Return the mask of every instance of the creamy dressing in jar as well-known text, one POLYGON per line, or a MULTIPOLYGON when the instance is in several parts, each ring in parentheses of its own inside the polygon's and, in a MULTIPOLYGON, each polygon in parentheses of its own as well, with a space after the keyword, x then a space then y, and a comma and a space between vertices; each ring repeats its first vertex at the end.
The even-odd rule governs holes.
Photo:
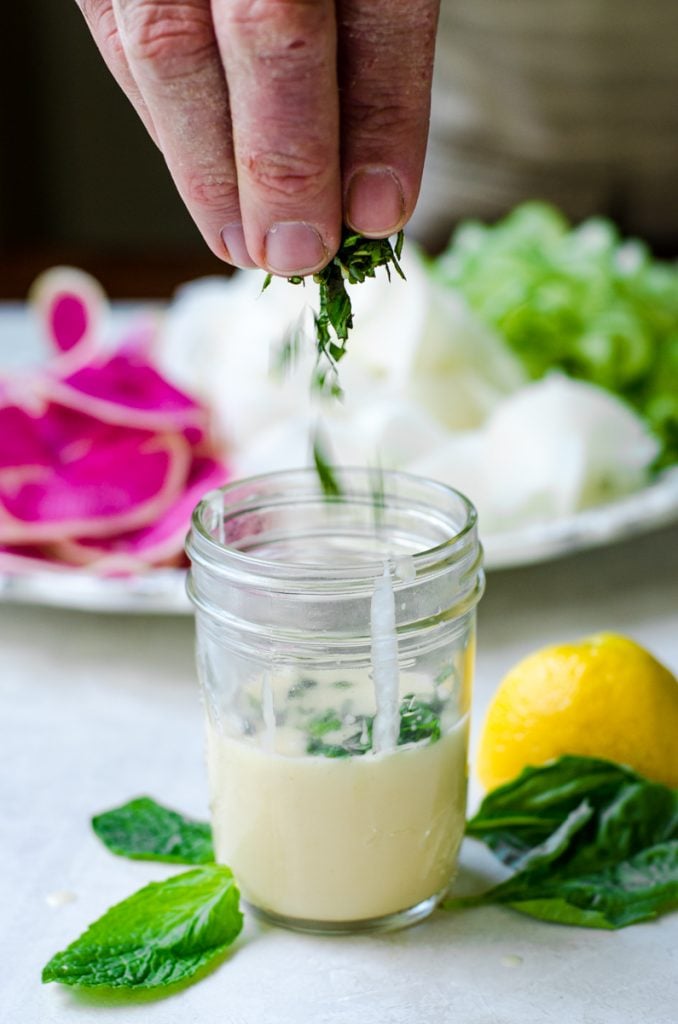
POLYGON ((374 753, 371 747, 374 700, 372 678, 366 673, 295 681, 285 673, 271 682, 279 712, 272 750, 265 729, 253 732, 245 708, 256 709, 257 683, 241 696, 230 724, 208 726, 208 758, 215 846, 218 860, 231 865, 246 900, 265 911, 291 918, 316 921, 358 921, 391 915, 444 892, 452 876, 465 823, 467 716, 453 723, 454 702, 425 689, 426 679, 402 672, 400 683, 400 745, 390 751, 374 753))
POLYGON ((434 482, 385 471, 378 520, 370 471, 342 470, 342 493, 330 500, 320 491, 314 470, 292 471, 236 482, 205 497, 194 514, 188 549, 192 565, 187 589, 196 607, 198 669, 205 703, 213 833, 218 860, 229 865, 250 908, 278 923, 305 930, 330 932, 395 928, 429 915, 452 878, 465 823, 466 759, 475 631, 475 607, 483 591, 482 562, 474 509, 462 495, 434 482))

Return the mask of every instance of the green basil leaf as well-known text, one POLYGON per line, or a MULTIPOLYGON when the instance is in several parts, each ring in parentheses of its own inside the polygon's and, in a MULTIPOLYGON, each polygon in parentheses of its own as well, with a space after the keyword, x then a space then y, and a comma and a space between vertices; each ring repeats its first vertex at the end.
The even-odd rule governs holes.
POLYGON ((528 768, 516 779, 487 795, 477 815, 466 825, 468 834, 486 843, 504 864, 515 869, 515 874, 486 893, 462 899, 447 899, 444 908, 502 903, 543 920, 589 927, 618 928, 649 918, 678 905, 678 791, 642 778, 629 769, 601 760, 568 756, 538 768, 528 768))
POLYGON ((588 801, 584 801, 573 810, 557 828, 543 841, 525 853, 521 860, 514 865, 517 870, 529 870, 533 872, 551 865, 558 860, 571 849, 573 840, 580 831, 586 826, 593 816, 594 811, 588 801))
POLYGON ((568 862, 568 871, 579 873, 617 863, 641 851, 678 837, 678 793, 663 785, 639 778, 638 780, 621 785, 616 796, 611 796, 605 806, 599 807, 595 834, 588 845, 573 850, 568 862))
POLYGON ((91 988, 120 989, 150 989, 163 988, 188 979, 225 952, 241 931, 243 918, 239 908, 239 894, 230 869, 224 866, 212 865, 177 875, 163 882, 152 883, 110 909, 65 950, 56 954, 44 968, 41 980, 91 988))
POLYGON ((678 906, 678 841, 673 841, 657 845, 590 875, 539 878, 528 872, 517 874, 482 897, 481 903, 508 903, 517 910, 546 921, 614 929, 655 917, 660 913, 678 906))
POLYGON ((99 838, 115 854, 135 859, 191 864, 205 864, 214 862, 211 829, 207 823, 195 821, 157 803, 149 797, 139 797, 122 806, 96 816, 92 820, 92 827, 99 838))
MULTIPOLYGON (((631 826, 631 815, 624 814, 624 819, 631 830, 632 844, 628 849, 638 849, 672 836, 671 825, 667 830, 666 817, 678 816, 678 795, 665 787, 643 779, 630 769, 601 759, 572 756, 566 756, 542 766, 526 768, 516 779, 490 792, 483 801, 478 812, 467 824, 467 834, 484 842, 505 865, 518 868, 531 850, 548 839, 585 800, 595 812, 587 835, 600 829, 626 787, 641 786, 653 805, 652 813, 636 815, 631 826), (661 823, 654 820, 659 804, 663 805, 661 823)), ((601 836, 601 851, 604 842, 601 836)))

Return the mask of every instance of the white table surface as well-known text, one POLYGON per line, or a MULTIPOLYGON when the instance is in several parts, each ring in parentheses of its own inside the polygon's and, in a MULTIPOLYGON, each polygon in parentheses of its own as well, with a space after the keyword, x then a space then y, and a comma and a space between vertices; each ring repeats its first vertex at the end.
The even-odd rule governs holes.
MULTIPOLYGON (((678 1014, 678 914, 616 932, 591 931, 539 923, 507 909, 490 908, 453 914, 440 912, 416 928, 384 936, 321 939, 264 927, 250 920, 228 959, 201 983, 167 999, 131 1003, 84 996, 57 985, 40 986, 40 967, 107 908, 147 882, 173 873, 170 867, 124 861, 109 854, 89 831, 89 816, 144 792, 196 816, 206 815, 206 790, 202 751, 201 711, 194 674, 191 619, 92 615, 57 610, 0 606, 2 864, 0 889, 0 1021, 21 1024, 101 1021, 220 1024, 297 1024, 307 1022, 517 1024, 675 1024, 678 1014), (76 894, 72 903, 51 907, 46 896, 62 889, 76 894)), ((539 645, 609 628, 629 633, 678 671, 678 527, 640 539, 551 564, 492 575, 481 608, 475 708, 476 727, 497 681, 516 659, 539 645)), ((461 871, 492 876, 492 860, 478 845, 465 842, 461 871)))

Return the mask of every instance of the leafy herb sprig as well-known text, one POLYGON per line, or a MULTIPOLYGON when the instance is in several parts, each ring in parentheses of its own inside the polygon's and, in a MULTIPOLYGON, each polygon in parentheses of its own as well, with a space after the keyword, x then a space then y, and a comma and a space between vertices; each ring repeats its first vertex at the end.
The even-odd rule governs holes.
MULTIPOLYGON (((347 284, 357 284, 376 276, 376 270, 383 266, 390 280, 391 267, 401 278, 405 277, 400 264, 403 242, 403 232, 399 232, 394 245, 387 239, 369 239, 345 228, 339 250, 326 267, 312 277, 319 287, 319 310, 314 313, 315 337, 317 356, 312 383, 313 389, 339 398, 342 393, 339 383, 337 365, 346 353, 346 343, 353 325, 353 312, 347 284)), ((287 338, 284 351, 290 354, 297 350, 294 338, 287 338)), ((287 280, 294 285, 304 284, 304 277, 292 276, 287 280)), ((265 279, 262 290, 269 286, 272 277, 269 273, 265 279)))
POLYGON ((239 892, 229 867, 215 864, 210 825, 187 817, 145 796, 94 817, 91 824, 96 834, 112 853, 130 858, 193 865, 194 870, 151 883, 114 906, 65 949, 55 955, 43 969, 42 980, 82 988, 105 990, 149 991, 159 995, 169 994, 181 983, 190 982, 220 960, 242 930, 243 918, 239 905, 239 892))
POLYGON ((484 842, 504 864, 516 871, 510 878, 479 896, 447 899, 445 909, 502 903, 543 921, 612 930, 654 917, 678 906, 678 791, 650 781, 621 765, 594 758, 566 756, 538 768, 526 768, 516 779, 488 793, 476 815, 467 823, 466 834, 484 842))
POLYGON ((58 982, 78 987, 101 989, 163 990, 189 980, 223 955, 241 931, 243 916, 239 908, 239 893, 229 868, 211 863, 172 877, 162 882, 153 882, 110 909, 64 950, 56 954, 43 969, 42 982, 58 982))

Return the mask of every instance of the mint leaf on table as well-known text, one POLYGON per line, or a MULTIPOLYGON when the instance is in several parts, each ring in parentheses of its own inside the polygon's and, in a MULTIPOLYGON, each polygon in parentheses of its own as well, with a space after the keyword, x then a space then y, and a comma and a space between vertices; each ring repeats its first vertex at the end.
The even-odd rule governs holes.
POLYGON ((213 863, 215 858, 212 843, 212 834, 209 824, 193 820, 159 804, 149 797, 139 797, 119 807, 95 816, 92 820, 93 830, 112 853, 134 859, 162 861, 172 863, 201 864, 213 863))
POLYGON ((614 929, 647 919, 678 905, 678 791, 645 779, 626 767, 598 759, 568 756, 541 767, 525 769, 517 778, 489 793, 475 816, 467 824, 466 834, 484 842, 506 866, 516 869, 514 875, 480 896, 446 900, 444 908, 502 903, 543 920, 589 927, 614 929))
POLYGON ((230 869, 224 866, 212 865, 177 875, 163 882, 151 883, 110 909, 65 950, 56 954, 44 968, 41 980, 91 988, 148 990, 169 986, 190 978, 221 955, 232 943, 241 931, 243 918, 239 908, 239 894, 230 869))

